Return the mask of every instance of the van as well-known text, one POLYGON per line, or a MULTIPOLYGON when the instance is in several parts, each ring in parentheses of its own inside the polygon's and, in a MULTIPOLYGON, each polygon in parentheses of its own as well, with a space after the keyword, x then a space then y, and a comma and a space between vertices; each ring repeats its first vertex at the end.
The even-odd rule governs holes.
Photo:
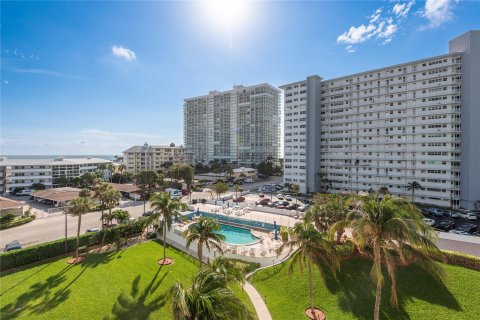
POLYGON ((168 188, 164 191, 168 193, 169 193, 171 197, 175 198, 180 197, 182 196, 182 192, 180 190, 171 188, 168 188))
POLYGON ((28 196, 32 194, 33 192, 33 190, 32 190, 24 189, 26 190, 22 190, 16 193, 15 195, 18 196, 28 196))

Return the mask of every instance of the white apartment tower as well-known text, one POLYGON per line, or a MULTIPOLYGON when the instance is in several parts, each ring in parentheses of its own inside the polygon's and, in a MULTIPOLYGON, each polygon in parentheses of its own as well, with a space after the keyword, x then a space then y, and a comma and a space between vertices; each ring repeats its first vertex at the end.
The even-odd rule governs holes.
POLYGON ((267 157, 278 158, 280 151, 280 90, 268 84, 260 84, 251 86, 234 86, 232 90, 222 92, 212 91, 207 95, 185 99, 184 104, 184 143, 188 153, 189 161, 193 163, 197 162, 224 161, 247 165, 264 161, 267 157))
POLYGON ((448 54, 438 56, 327 80, 314 75, 304 80, 282 86, 285 97, 285 142, 284 181, 299 184, 302 192, 365 192, 386 186, 392 194, 409 197, 412 193, 405 188, 409 182, 418 181, 425 189, 415 191, 415 202, 458 208, 473 208, 480 203, 480 131, 474 127, 480 122, 480 31, 470 31, 450 41, 448 54))

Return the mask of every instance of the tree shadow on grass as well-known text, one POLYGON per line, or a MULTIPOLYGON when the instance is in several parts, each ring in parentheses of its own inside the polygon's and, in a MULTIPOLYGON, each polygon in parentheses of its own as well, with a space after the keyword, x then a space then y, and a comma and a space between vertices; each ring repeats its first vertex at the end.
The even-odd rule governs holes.
MULTIPOLYGON (((414 299, 422 300, 428 303, 443 306, 454 310, 461 311, 461 308, 457 301, 444 284, 438 282, 421 268, 414 265, 406 267, 399 267, 397 270, 397 286, 398 308, 392 307, 390 303, 390 283, 385 269, 384 272, 386 279, 382 292, 381 313, 381 318, 386 319, 402 319, 407 320, 411 318, 405 309, 406 304, 414 299)), ((375 286, 370 277, 370 272, 372 265, 372 261, 366 259, 355 257, 342 263, 341 270, 335 279, 331 273, 324 268, 324 283, 329 291, 339 296, 339 306, 343 311, 350 312, 358 319, 373 319, 373 315, 375 300, 375 286)))
POLYGON ((4 295, 6 293, 24 282, 33 277, 38 276, 39 273, 51 265, 50 263, 45 263, 45 265, 34 273, 33 273, 30 275, 21 280, 12 286, 5 290, 0 293, 0 297, 4 295))
POLYGON ((167 294, 164 293, 153 296, 156 291, 163 281, 169 272, 167 272, 159 278, 158 277, 162 267, 160 267, 155 275, 147 286, 142 291, 139 284, 142 276, 137 275, 133 281, 131 287, 129 295, 124 292, 119 295, 112 309, 112 315, 103 318, 104 320, 111 319, 139 320, 148 319, 151 313, 159 309, 165 305, 167 298, 167 294))
POLYGON ((44 309, 47 304, 49 309, 53 308, 57 306, 68 298, 71 290, 55 291, 56 288, 66 281, 65 273, 70 270, 72 266, 67 266, 55 275, 49 277, 44 281, 38 282, 32 285, 27 292, 22 293, 16 300, 14 303, 10 303, 4 306, 0 310, 0 314, 2 315, 2 319, 13 319, 27 312, 37 313, 44 309))

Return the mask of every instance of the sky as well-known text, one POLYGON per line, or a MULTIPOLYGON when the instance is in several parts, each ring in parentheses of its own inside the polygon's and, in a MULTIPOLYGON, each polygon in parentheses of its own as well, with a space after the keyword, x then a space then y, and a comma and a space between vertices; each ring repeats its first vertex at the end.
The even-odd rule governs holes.
POLYGON ((444 0, 412 1, 272 1, 253 2, 238 0, 226 1, 211 0, 189 2, 131 1, 21 2, 1 1, 0 155, 17 155, 119 154, 134 144, 183 144, 183 99, 206 94, 212 90, 227 90, 238 84, 251 85, 265 82, 278 86, 316 74, 326 79, 431 56, 447 53, 449 40, 469 30, 480 29, 480 2, 444 0))

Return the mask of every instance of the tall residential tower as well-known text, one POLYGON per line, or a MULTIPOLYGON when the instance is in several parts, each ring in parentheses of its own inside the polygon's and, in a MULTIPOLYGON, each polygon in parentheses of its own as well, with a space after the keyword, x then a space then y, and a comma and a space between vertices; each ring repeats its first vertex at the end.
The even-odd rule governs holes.
POLYGON ((222 92, 212 91, 207 95, 185 99, 184 106, 184 143, 191 163, 217 161, 235 162, 245 165, 263 162, 267 157, 278 158, 280 151, 280 90, 268 84, 260 84, 251 86, 234 86, 232 90, 222 92))
POLYGON ((480 122, 480 31, 470 31, 450 41, 448 54, 423 59, 327 80, 315 76, 283 86, 285 98, 285 182, 298 183, 302 192, 364 192, 386 186, 391 193, 407 197, 412 194, 407 188, 408 183, 418 181, 425 189, 415 191, 415 202, 452 207, 474 208, 480 201, 480 131, 474 127, 480 122))

